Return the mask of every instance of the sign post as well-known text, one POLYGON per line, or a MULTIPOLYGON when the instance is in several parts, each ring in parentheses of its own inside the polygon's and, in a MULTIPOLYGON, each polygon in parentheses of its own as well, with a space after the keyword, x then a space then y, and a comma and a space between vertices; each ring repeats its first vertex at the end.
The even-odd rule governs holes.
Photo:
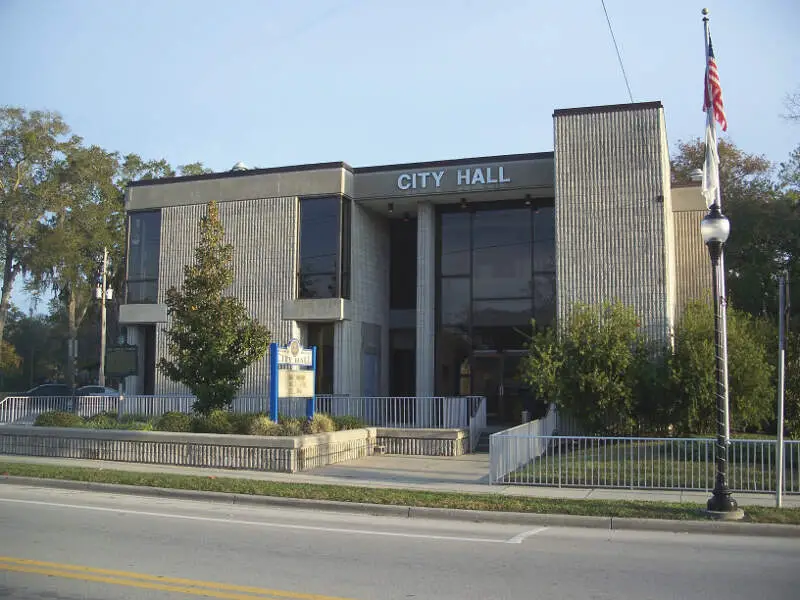
POLYGON ((298 339, 293 339, 285 346, 280 346, 276 343, 270 344, 270 383, 269 387, 270 403, 270 417, 274 422, 278 422, 279 398, 307 398, 306 416, 311 419, 315 412, 315 389, 316 347, 308 348, 303 348, 298 339))

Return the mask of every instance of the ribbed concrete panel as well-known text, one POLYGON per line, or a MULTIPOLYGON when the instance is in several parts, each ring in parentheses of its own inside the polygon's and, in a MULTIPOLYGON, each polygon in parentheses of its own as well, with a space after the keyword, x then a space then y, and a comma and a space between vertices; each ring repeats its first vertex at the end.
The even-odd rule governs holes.
POLYGON ((705 300, 710 298, 711 286, 711 268, 709 255, 700 233, 700 223, 706 211, 686 211, 673 213, 675 225, 674 232, 676 256, 677 308, 678 320, 683 313, 688 302, 692 300, 705 300))
MULTIPOLYGON (((297 252, 298 200, 292 197, 282 197, 223 203, 219 205, 220 217, 224 227, 226 239, 234 244, 234 283, 227 292, 243 301, 253 317, 270 329, 274 341, 285 342, 293 335, 293 322, 281 320, 281 301, 295 297, 297 252)), ((183 280, 183 266, 194 263, 194 250, 199 240, 199 220, 206 210, 205 204, 164 208, 162 214, 159 302, 164 302, 167 289, 172 286, 181 287, 183 280)), ((240 395, 265 395, 268 389, 268 362, 266 357, 247 370, 240 395)), ((169 380, 158 371, 156 378, 156 394, 185 393, 184 387, 169 380)), ((167 355, 167 339, 161 327, 157 331, 156 348, 157 360, 167 355)))
POLYGON ((667 271, 665 200, 668 191, 665 173, 667 146, 662 132, 663 112, 662 108, 631 108, 623 110, 555 115, 555 168, 557 276, 557 299, 559 318, 563 320, 574 302, 594 304, 617 299, 632 306, 642 318, 644 330, 655 339, 666 340, 670 325, 667 271))
POLYGON ((421 397, 430 397, 434 395, 435 369, 434 343, 435 337, 435 258, 436 219, 433 205, 426 202, 418 205, 417 260, 417 324, 416 381, 416 396, 421 397))
MULTIPOLYGON (((352 209, 353 220, 352 227, 352 292, 354 320, 360 331, 363 324, 378 326, 380 330, 380 376, 379 389, 382 394, 388 393, 389 353, 388 349, 389 333, 389 230, 387 220, 354 202, 352 209)), ((357 357, 361 356, 363 345, 360 340, 359 345, 350 356, 357 357)), ((363 391, 352 390, 354 395, 362 395, 363 391)), ((364 384, 359 379, 359 385, 364 384)))
POLYGON ((348 394, 355 397, 361 397, 361 387, 360 383, 361 367, 360 353, 361 341, 361 324, 354 321, 337 321, 334 325, 334 394, 348 394))

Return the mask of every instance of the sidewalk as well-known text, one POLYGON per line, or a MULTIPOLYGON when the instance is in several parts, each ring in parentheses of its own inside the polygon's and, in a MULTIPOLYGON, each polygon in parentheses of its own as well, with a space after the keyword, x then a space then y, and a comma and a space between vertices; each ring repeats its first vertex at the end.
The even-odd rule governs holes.
MULTIPOLYGON (((420 490, 421 491, 490 494, 530 497, 678 502, 705 504, 709 497, 707 492, 656 491, 586 488, 559 488, 553 487, 488 485, 488 455, 474 454, 457 457, 434 457, 389 455, 369 457, 295 474, 253 471, 231 470, 74 459, 48 458, 0 455, 0 461, 71 467, 85 467, 111 470, 264 480, 277 482, 420 490)), ((740 506, 775 506, 775 494, 756 494, 734 493, 740 506)), ((788 508, 800 508, 800 495, 784 495, 783 505, 788 508)))

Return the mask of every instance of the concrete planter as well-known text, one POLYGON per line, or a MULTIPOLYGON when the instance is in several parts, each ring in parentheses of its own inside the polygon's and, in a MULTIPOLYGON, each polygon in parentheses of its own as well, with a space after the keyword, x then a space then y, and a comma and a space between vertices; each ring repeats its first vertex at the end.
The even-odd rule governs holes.
POLYGON ((292 437, 274 437, 181 433, 7 426, 0 429, 0 454, 86 459, 168 465, 289 472, 297 472, 371 455, 376 442, 376 429, 370 428, 292 437))
POLYGON ((469 429, 412 429, 376 428, 377 446, 384 448, 386 453, 391 454, 437 456, 459 456, 470 452, 469 429))

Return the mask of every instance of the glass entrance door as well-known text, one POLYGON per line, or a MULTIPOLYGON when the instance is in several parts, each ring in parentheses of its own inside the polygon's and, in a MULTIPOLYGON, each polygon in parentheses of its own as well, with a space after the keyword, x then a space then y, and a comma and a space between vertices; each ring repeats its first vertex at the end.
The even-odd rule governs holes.
POLYGON ((492 424, 519 424, 521 416, 521 411, 526 408, 526 389, 519 381, 518 372, 521 354, 487 353, 476 353, 473 357, 472 382, 472 394, 485 396, 487 400, 487 420, 492 424))
POLYGON ((496 423, 502 420, 504 390, 503 385, 503 357, 499 354, 478 354, 473 356, 472 381, 472 391, 473 395, 485 396, 487 400, 487 421, 496 423))

